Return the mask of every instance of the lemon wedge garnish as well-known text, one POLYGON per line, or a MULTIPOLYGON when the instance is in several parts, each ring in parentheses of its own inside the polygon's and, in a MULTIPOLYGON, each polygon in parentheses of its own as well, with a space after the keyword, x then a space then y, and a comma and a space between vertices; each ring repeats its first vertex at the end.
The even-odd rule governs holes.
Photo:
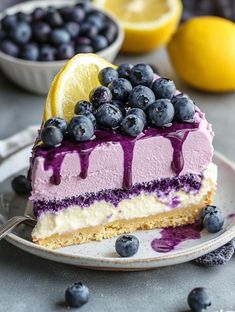
POLYGON ((52 84, 48 94, 44 110, 44 121, 52 117, 60 117, 68 121, 73 117, 75 104, 80 100, 88 100, 90 91, 101 84, 98 80, 98 74, 100 70, 106 67, 111 67, 115 68, 115 66, 97 55, 93 54, 78 54, 66 63, 65 65, 56 76, 52 84))

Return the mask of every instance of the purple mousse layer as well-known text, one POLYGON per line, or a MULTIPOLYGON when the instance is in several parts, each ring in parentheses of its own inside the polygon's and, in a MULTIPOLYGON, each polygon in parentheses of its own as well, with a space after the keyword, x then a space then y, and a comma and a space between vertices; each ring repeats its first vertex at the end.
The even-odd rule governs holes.
POLYGON ((196 193, 200 190, 202 179, 202 175, 186 174, 186 175, 170 178, 159 179, 144 183, 137 183, 132 187, 128 189, 115 189, 103 190, 96 193, 88 193, 75 197, 67 198, 60 200, 53 200, 49 201, 39 200, 34 202, 34 213, 36 217, 40 217, 43 213, 48 212, 56 213, 62 210, 74 205, 78 205, 82 208, 88 207, 96 201, 105 201, 111 203, 117 207, 120 202, 125 199, 140 195, 142 193, 148 193, 146 194, 154 193, 160 198, 167 195, 172 191, 177 191, 182 190, 187 193, 192 192, 196 193))

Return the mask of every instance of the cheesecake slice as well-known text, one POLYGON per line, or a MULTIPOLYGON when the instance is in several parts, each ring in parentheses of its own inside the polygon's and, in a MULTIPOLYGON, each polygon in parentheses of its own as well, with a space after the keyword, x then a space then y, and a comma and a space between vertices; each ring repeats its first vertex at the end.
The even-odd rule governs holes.
POLYGON ((171 124, 161 127, 154 125, 145 125, 144 129, 135 137, 128 135, 120 129, 108 129, 101 126, 96 127, 92 136, 89 140, 83 141, 72 140, 67 133, 59 146, 53 147, 45 146, 39 137, 36 142, 32 153, 30 175, 32 186, 31 200, 37 223, 32 233, 32 238, 35 243, 52 248, 58 248, 64 246, 109 238, 125 233, 130 233, 137 230, 148 230, 156 228, 173 227, 194 223, 199 217, 200 210, 207 205, 211 204, 216 190, 217 170, 216 165, 212 163, 213 151, 212 141, 213 137, 212 128, 199 108, 195 107, 193 119, 188 122, 181 122, 173 120, 171 124))

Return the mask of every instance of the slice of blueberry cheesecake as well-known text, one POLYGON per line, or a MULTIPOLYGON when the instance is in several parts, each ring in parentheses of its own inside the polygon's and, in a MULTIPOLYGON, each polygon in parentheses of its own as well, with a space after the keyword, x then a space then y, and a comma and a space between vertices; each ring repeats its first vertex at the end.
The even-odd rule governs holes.
MULTIPOLYGON (((32 186, 31 200, 37 223, 32 233, 32 238, 35 243, 54 248, 108 238, 133 231, 184 225, 193 223, 198 219, 201 208, 211 203, 216 190, 217 170, 216 165, 212 163, 213 149, 212 143, 213 133, 210 125, 201 111, 188 96, 177 91, 173 81, 157 76, 149 65, 143 64, 132 65, 123 64, 116 68, 107 64, 92 72, 88 71, 85 73, 87 81, 96 79, 102 85, 90 90, 85 99, 79 98, 70 107, 70 117, 53 115, 53 108, 50 118, 44 121, 32 153, 30 175, 32 186), (71 107, 74 107, 74 113, 71 117, 71 107)), ((97 56, 87 54, 75 56, 82 62, 84 57, 92 63, 97 56)), ((70 66, 74 66, 74 58, 67 65, 67 73, 70 66)), ((62 70, 57 77, 66 73, 62 70)))

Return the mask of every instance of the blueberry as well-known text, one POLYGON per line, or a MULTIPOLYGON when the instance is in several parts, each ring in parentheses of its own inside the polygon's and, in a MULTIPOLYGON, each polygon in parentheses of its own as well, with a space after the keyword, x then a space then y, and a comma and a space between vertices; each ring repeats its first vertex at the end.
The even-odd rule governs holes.
POLYGON ((88 15, 88 16, 85 21, 86 22, 90 24, 91 25, 95 26, 98 30, 99 32, 103 27, 103 21, 100 17, 100 16, 94 13, 95 14, 92 14, 88 15))
POLYGON ((73 7, 69 14, 69 21, 73 21, 79 23, 80 23, 84 20, 85 16, 85 12, 84 9, 78 6, 74 7, 73 7))
POLYGON ((65 28, 70 35, 71 38, 73 39, 77 38, 77 35, 78 37, 80 31, 80 27, 79 24, 78 24, 75 22, 68 22, 65 24, 65 28))
POLYGON ((175 97, 173 104, 174 104, 175 112, 175 119, 181 122, 187 122, 192 121, 195 113, 195 107, 194 103, 190 98, 186 97, 177 97, 176 99, 175 97))
POLYGON ((112 97, 111 91, 106 87, 105 86, 102 86, 92 89, 89 95, 90 102, 94 105, 95 108, 97 108, 101 105, 105 103, 107 103, 111 101, 112 97))
POLYGON ((119 108, 121 112, 123 117, 125 117, 126 113, 126 109, 124 103, 118 100, 111 100, 110 103, 111 104, 119 108))
POLYGON ((153 82, 152 87, 151 87, 153 92, 154 92, 156 99, 172 99, 176 91, 176 89, 175 85, 173 81, 167 78, 159 78, 153 82))
POLYGON ((119 65, 117 69, 117 73, 118 72, 120 78, 130 79, 129 78, 130 72, 133 66, 132 64, 125 63, 120 65, 119 65))
POLYGON ((49 126, 53 126, 58 128, 63 134, 65 134, 67 130, 67 122, 63 119, 59 117, 56 117, 49 119, 45 122, 44 127, 45 128, 49 126))
POLYGON ((122 257, 130 257, 137 253, 137 252, 139 248, 139 242, 138 238, 133 235, 125 235, 118 237, 115 244, 116 252, 122 257))
POLYGON ((40 43, 44 43, 48 41, 51 32, 51 28, 47 23, 43 22, 35 22, 37 23, 33 23, 32 26, 33 36, 36 41, 40 43))
POLYGON ((17 19, 16 15, 8 15, 4 16, 4 17, 1 22, 1 26, 3 30, 8 31, 9 31, 15 28, 17 24, 17 19))
POLYGON ((114 100, 127 101, 132 90, 132 86, 130 82, 127 80, 123 78, 118 78, 120 79, 115 80, 108 85, 108 86, 111 91, 114 100))
POLYGON ((96 127, 96 118, 93 113, 92 113, 88 111, 84 112, 79 114, 82 115, 83 115, 90 119, 95 129, 96 127))
POLYGON ((210 213, 215 213, 213 212, 217 213, 219 211, 222 213, 220 209, 213 205, 209 205, 205 207, 201 210, 200 215, 201 222, 203 222, 203 220, 206 215, 210 213))
POLYGON ((69 32, 64 29, 56 29, 52 30, 50 37, 51 41, 54 45, 59 45, 63 43, 69 43, 71 38, 70 37, 69 32))
POLYGON ((104 68, 99 72, 98 77, 99 81, 102 85, 106 86, 113 81, 117 79, 118 79, 118 73, 115 69, 110 67, 105 67, 107 68, 104 68))
POLYGON ((92 45, 95 51, 99 51, 104 49, 108 46, 108 42, 106 38, 105 37, 101 35, 98 35, 94 37, 92 41, 92 45))
POLYGON ((72 139, 73 139, 76 141, 82 142, 83 141, 88 141, 94 134, 94 127, 92 121, 87 117, 83 115, 79 115, 72 118, 68 126, 68 132, 72 139))
POLYGON ((67 288, 65 294, 65 298, 66 304, 70 307, 78 308, 82 306, 88 302, 89 298, 89 288, 80 282, 77 283, 75 283, 71 286, 67 288))
POLYGON ((206 267, 210 267, 220 265, 222 265, 228 262, 232 257, 234 253, 234 248, 233 241, 230 241, 230 242, 221 247, 216 250, 209 253, 198 258, 193 261, 198 264, 206 267))
POLYGON ((205 215, 204 219, 203 220, 203 225, 206 230, 211 233, 216 233, 220 231, 223 227, 224 222, 224 218, 223 215, 220 210, 216 210, 216 211, 211 212, 205 215))
POLYGON ((33 61, 37 61, 39 57, 39 49, 36 44, 31 43, 27 43, 29 44, 24 45, 21 50, 20 55, 21 58, 27 60, 33 61))
POLYGON ((64 23, 61 15, 59 11, 54 9, 52 10, 48 10, 48 12, 46 14, 45 19, 48 23, 49 24, 53 27, 59 27, 63 26, 63 22, 64 23))
POLYGON ((146 124, 146 115, 144 111, 142 109, 138 108, 132 108, 128 110, 127 115, 135 115, 139 117, 143 122, 145 126, 146 124))
POLYGON ((139 135, 143 130, 144 128, 144 124, 143 120, 136 115, 132 114, 128 114, 123 120, 121 124, 122 128, 126 134, 127 134, 130 136, 135 137, 139 135))
POLYGON ((94 109, 91 103, 87 101, 83 100, 79 101, 78 101, 75 106, 74 111, 74 112, 76 115, 83 114, 88 112, 93 113, 94 109))
POLYGON ((122 114, 120 110, 117 106, 107 103, 102 105, 98 108, 96 115, 97 123, 101 126, 105 127, 106 128, 113 128, 113 129, 117 128, 120 124, 123 118, 122 114))
POLYGON ((19 47, 13 42, 9 40, 5 40, 1 42, 0 46, 0 50, 5 53, 11 56, 16 57, 18 56, 19 52, 19 47))
POLYGON ((96 35, 97 37, 98 31, 97 27, 94 27, 96 26, 90 24, 90 23, 85 22, 81 25, 80 32, 81 36, 85 36, 86 37, 91 38, 93 39, 96 35))
POLYGON ((41 133, 41 139, 44 144, 49 147, 56 147, 60 145, 63 140, 63 135, 60 129, 54 126, 48 126, 44 128, 41 133))
POLYGON ((30 39, 32 35, 32 31, 30 25, 27 23, 23 22, 19 22, 16 27, 15 27, 11 30, 10 35, 13 41, 19 44, 23 44, 27 43, 30 39))
POLYGON ((91 39, 87 37, 81 36, 77 39, 76 43, 78 46, 82 46, 83 45, 87 46, 91 45, 91 39))
POLYGON ((39 57, 39 61, 45 61, 50 62, 55 60, 55 49, 53 47, 46 45, 44 47, 43 45, 41 49, 40 50, 39 57))
POLYGON ((149 106, 148 113, 148 117, 152 124, 156 126, 161 127, 169 125, 172 121, 174 117, 174 107, 170 101, 171 100, 165 99, 159 99, 161 100, 156 100, 154 103, 149 106))
POLYGON ((86 12, 84 13, 88 13, 91 9, 92 5, 91 7, 91 2, 88 0, 83 0, 76 4, 76 7, 80 7, 81 8, 86 12))
POLYGON ((60 12, 60 13, 64 21, 67 22, 72 21, 71 18, 72 13, 73 9, 73 7, 65 6, 66 7, 62 7, 57 10, 60 12))
POLYGON ((12 187, 16 194, 22 195, 26 195, 30 194, 31 188, 31 184, 29 180, 23 175, 19 175, 13 179, 11 183, 12 187))
POLYGON ((134 87, 130 94, 129 99, 129 105, 132 107, 136 107, 145 110, 155 101, 155 98, 154 94, 151 89, 145 86, 140 85, 135 87, 134 87))
POLYGON ((154 74, 152 69, 149 65, 143 64, 138 64, 134 66, 133 66, 130 72, 130 77, 129 75, 130 80, 133 85, 139 85, 150 86, 152 83, 154 74))
POLYGON ((75 49, 75 52, 78 53, 93 53, 94 51, 93 47, 88 45, 85 45, 81 46, 77 45, 75 49))
POLYGON ((46 12, 43 8, 39 8, 39 6, 37 9, 36 7, 32 13, 32 20, 35 21, 40 21, 45 17, 46 13, 46 12))
POLYGON ((29 14, 27 14, 23 12, 17 12, 16 15, 18 21, 22 21, 28 23, 30 23, 32 19, 31 15, 29 14))
POLYGON ((194 289, 189 293, 187 301, 190 308, 195 312, 200 312, 205 309, 207 309, 210 305, 211 307, 211 300, 205 288, 200 287, 194 289))
POLYGON ((69 59, 73 57, 75 53, 74 46, 73 48, 72 44, 67 43, 63 43, 59 45, 57 49, 57 53, 56 55, 58 60, 62 60, 69 59))
MULTIPOLYGON (((107 23, 105 27, 102 29, 101 33, 108 41, 110 45, 113 41, 114 41, 117 36, 117 29, 116 25, 112 22, 108 22, 110 23, 107 23)), ((125 78, 124 76, 123 78, 125 78)))

